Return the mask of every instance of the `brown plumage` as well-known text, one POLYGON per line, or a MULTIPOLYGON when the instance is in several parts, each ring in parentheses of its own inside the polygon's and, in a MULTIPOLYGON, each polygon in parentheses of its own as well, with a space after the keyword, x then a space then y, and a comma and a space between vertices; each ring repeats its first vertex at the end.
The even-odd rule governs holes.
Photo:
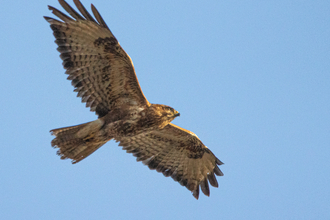
POLYGON ((133 64, 130 58, 122 48, 94 6, 91 5, 95 20, 78 0, 73 0, 81 15, 63 0, 58 0, 62 7, 69 13, 70 17, 49 5, 49 8, 61 21, 48 17, 44 17, 49 23, 55 37, 63 64, 69 79, 74 87, 77 94, 87 106, 98 115, 98 120, 75 126, 51 130, 52 135, 56 136, 51 143, 53 147, 59 148, 58 153, 62 159, 71 158, 73 163, 77 163, 91 154, 111 139, 119 141, 123 149, 137 157, 137 161, 141 161, 151 169, 163 173, 166 177, 170 176, 191 191, 197 200, 199 196, 199 187, 206 196, 210 194, 208 182, 214 187, 218 187, 218 183, 215 177, 224 175, 217 166, 223 164, 200 140, 194 133, 170 123, 176 117, 180 115, 177 111, 167 105, 150 104, 143 94, 136 76, 133 64))

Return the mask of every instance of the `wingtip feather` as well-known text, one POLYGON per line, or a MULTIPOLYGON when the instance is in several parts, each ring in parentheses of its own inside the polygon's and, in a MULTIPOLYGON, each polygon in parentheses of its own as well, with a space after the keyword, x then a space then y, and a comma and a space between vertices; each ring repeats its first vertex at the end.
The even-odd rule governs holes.
POLYGON ((224 175, 217 165, 215 165, 214 169, 214 173, 218 176, 223 176, 224 175))
POLYGON ((223 165, 224 163, 217 158, 216 159, 216 163, 219 165, 223 165))
POLYGON ((197 186, 197 188, 193 191, 193 195, 196 200, 198 200, 199 196, 199 186, 197 186))
POLYGON ((211 195, 210 194, 210 192, 208 182, 206 178, 205 178, 200 182, 200 186, 203 193, 207 196, 211 195))

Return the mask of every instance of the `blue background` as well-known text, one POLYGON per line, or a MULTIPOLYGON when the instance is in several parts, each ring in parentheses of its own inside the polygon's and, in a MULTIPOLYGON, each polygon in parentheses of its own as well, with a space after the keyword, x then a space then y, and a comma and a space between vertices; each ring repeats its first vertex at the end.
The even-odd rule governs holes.
POLYGON ((218 178, 219 188, 211 188, 211 194, 209 198, 201 194, 197 202, 186 188, 137 162, 133 156, 124 152, 114 141, 108 143, 88 158, 75 165, 60 159, 50 145, 52 138, 48 130, 95 120, 96 116, 87 109, 76 96, 64 72, 50 27, 42 16, 52 16, 46 4, 61 8, 56 0, 17 1, 2 1, 0 9, 1 114, 0 183, 0 219, 330 219, 330 91, 329 87, 330 81, 330 1, 295 1, 291 0, 263 1, 147 1, 95 0, 82 2, 89 11, 91 2, 95 5, 122 46, 132 58, 142 90, 150 102, 170 105, 182 114, 173 123, 195 132, 224 164, 221 168, 225 175, 218 178))

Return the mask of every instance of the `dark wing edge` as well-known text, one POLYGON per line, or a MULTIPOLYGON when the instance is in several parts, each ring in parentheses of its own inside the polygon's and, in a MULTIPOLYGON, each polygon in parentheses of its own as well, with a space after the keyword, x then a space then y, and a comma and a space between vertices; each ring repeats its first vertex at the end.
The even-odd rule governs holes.
POLYGON ((166 177, 171 176, 173 180, 178 182, 192 192, 193 196, 197 199, 199 198, 199 188, 206 196, 210 195, 209 183, 214 187, 218 187, 218 183, 215 176, 223 176, 222 171, 217 167, 223 164, 200 140, 195 134, 171 123, 163 129, 154 131, 148 134, 144 134, 118 139, 116 139, 127 153, 132 153, 137 159, 137 161, 141 161, 151 169, 162 173, 166 177))
POLYGON ((66 70, 66 74, 68 74, 68 80, 71 80, 76 92, 78 92, 77 96, 82 98, 82 102, 86 102, 86 107, 90 107, 91 111, 95 111, 98 116, 102 117, 108 113, 114 105, 118 104, 132 103, 142 105, 150 105, 143 93, 135 73, 133 64, 129 56, 122 48, 115 37, 110 30, 102 17, 95 7, 91 5, 92 10, 95 20, 79 0, 73 0, 81 15, 76 11, 64 0, 59 0, 60 4, 71 17, 51 6, 47 6, 61 21, 47 16, 43 16, 50 25, 56 39, 55 42, 58 46, 57 50, 62 54, 60 56, 63 61, 63 66, 66 70), (112 78, 120 79, 114 84, 112 78), (126 88, 132 89, 128 92, 126 88))

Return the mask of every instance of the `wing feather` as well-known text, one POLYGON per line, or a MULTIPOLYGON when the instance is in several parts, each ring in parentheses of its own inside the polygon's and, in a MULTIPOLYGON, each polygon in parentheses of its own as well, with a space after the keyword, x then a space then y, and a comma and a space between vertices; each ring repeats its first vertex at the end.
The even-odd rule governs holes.
POLYGON ((207 177, 210 183, 213 187, 218 187, 218 183, 216 178, 213 171, 212 173, 211 171, 211 173, 207 175, 207 177))
POLYGON ((74 91, 78 92, 77 96, 82 98, 82 102, 86 102, 86 106, 90 108, 91 111, 95 111, 98 116, 102 117, 114 108, 119 108, 124 105, 130 105, 149 106, 150 104, 145 97, 140 87, 131 59, 119 44, 117 40, 108 27, 99 13, 92 4, 92 11, 96 19, 96 21, 92 16, 80 2, 79 0, 73 0, 82 16, 63 0, 59 0, 59 3, 72 18, 66 15, 54 7, 48 6, 53 14, 63 21, 61 21, 48 17, 44 17, 49 23, 56 39, 55 42, 58 46, 57 50, 62 54, 60 56, 63 61, 63 65, 68 75, 68 79, 72 81, 72 85, 75 87, 74 91))
POLYGON ((170 123, 162 129, 155 130, 148 133, 139 134, 135 136, 115 138, 115 139, 120 142, 119 146, 123 146, 123 149, 137 157, 137 161, 141 161, 151 169, 163 173, 166 177, 171 176, 173 180, 178 182, 192 192, 193 196, 198 200, 199 194, 199 187, 205 195, 210 196, 209 182, 214 187, 218 187, 218 183, 216 179, 215 174, 219 176, 223 175, 218 166, 219 165, 223 164, 200 140, 195 134, 189 131, 170 123))
POLYGON ((206 178, 204 178, 200 183, 201 189, 204 194, 208 196, 210 195, 210 192, 208 182, 206 178))
POLYGON ((79 0, 73 0, 76 6, 80 12, 86 19, 95 23, 97 23, 94 19, 89 13, 79 0))
POLYGON ((66 22, 73 21, 74 21, 74 20, 60 11, 55 8, 51 6, 48 6, 48 9, 52 11, 52 13, 62 20, 66 22))
POLYGON ((101 26, 107 29, 109 29, 107 25, 100 14, 99 13, 98 11, 93 4, 91 5, 92 11, 95 17, 101 26))
POLYGON ((71 7, 68 3, 63 0, 59 0, 60 5, 74 18, 77 20, 84 20, 84 18, 71 7))

